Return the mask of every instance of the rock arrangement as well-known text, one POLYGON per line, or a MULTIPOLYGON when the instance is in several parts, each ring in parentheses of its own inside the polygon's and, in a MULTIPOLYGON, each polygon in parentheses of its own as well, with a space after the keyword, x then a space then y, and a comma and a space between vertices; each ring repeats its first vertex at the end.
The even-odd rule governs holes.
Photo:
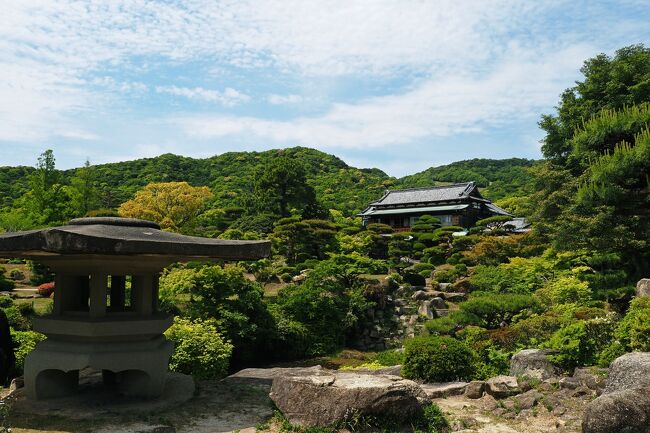
POLYGON ((583 419, 583 433, 650 433, 650 352, 640 352, 626 354, 616 359, 611 365, 608 379, 603 394, 595 400, 586 408, 583 419))
POLYGON ((650 296, 650 278, 646 278, 639 280, 636 286, 636 296, 639 297, 643 297, 650 296))
POLYGON ((366 312, 365 317, 358 326, 354 340, 356 349, 380 351, 389 348, 401 346, 404 339, 412 337, 421 333, 427 320, 446 316, 449 311, 449 304, 463 301, 467 299, 467 293, 453 291, 452 285, 445 283, 441 283, 434 289, 427 286, 401 286, 394 291, 393 295, 387 295, 389 282, 385 279, 378 279, 364 278, 365 284, 376 293, 383 293, 375 300, 377 305, 366 312))

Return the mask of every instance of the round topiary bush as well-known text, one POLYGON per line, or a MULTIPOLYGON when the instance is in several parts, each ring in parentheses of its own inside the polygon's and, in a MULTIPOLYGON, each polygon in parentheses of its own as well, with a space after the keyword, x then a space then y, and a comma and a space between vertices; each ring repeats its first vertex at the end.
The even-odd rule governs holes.
POLYGON ((170 361, 170 370, 190 374, 199 379, 214 379, 223 377, 227 374, 229 363, 233 348, 232 344, 225 340, 217 330, 213 322, 209 321, 198 321, 192 322, 188 320, 176 317, 172 326, 165 332, 165 336, 176 345, 170 361))
POLYGON ((464 343, 451 337, 443 336, 421 336, 406 341, 404 356, 405 361, 402 372, 405 377, 413 379, 419 379, 428 382, 444 382, 458 380, 470 380, 474 374, 477 357, 476 353, 464 343))

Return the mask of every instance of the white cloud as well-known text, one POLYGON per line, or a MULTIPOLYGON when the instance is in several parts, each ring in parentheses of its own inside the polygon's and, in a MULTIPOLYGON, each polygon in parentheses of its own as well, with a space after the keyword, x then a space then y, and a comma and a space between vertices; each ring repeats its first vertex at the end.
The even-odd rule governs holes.
MULTIPOLYGON (((255 70, 267 69, 272 81, 280 76, 283 83, 305 77, 344 80, 348 77, 423 77, 408 91, 351 103, 335 104, 321 117, 303 117, 282 121, 205 115, 184 120, 188 133, 212 137, 243 133, 283 141, 293 141, 308 144, 336 143, 342 146, 379 145, 482 128, 552 105, 560 91, 567 86, 580 61, 595 52, 580 45, 580 40, 608 49, 633 32, 644 32, 646 19, 641 15, 616 23, 606 2, 589 2, 589 8, 564 0, 525 3, 518 0, 392 0, 285 0, 218 2, 211 0, 158 1, 140 0, 113 0, 109 2, 87 2, 71 0, 5 0, 0 21, 0 140, 32 142, 53 137, 94 137, 80 121, 82 113, 110 113, 120 94, 144 94, 149 90, 230 107, 248 101, 251 97, 228 87, 223 91, 206 89, 201 76, 182 87, 171 85, 152 85, 144 80, 101 78, 127 71, 134 75, 190 62, 206 62, 206 77, 233 67, 255 70), (580 25, 563 27, 557 17, 590 14, 580 25)), ((270 95, 267 100, 273 104, 300 103, 300 95, 270 95)), ((633 8, 644 3, 629 1, 633 8)))
POLYGON ((193 100, 199 100, 209 102, 215 102, 228 107, 236 105, 250 100, 249 96, 238 91, 232 88, 227 88, 222 92, 214 90, 205 89, 201 87, 192 88, 172 86, 157 86, 155 90, 159 93, 164 93, 187 98, 193 100))
POLYGON ((176 117, 170 121, 181 126, 188 135, 201 138, 215 138, 242 135, 270 140, 282 144, 302 144, 320 147, 344 147, 355 148, 404 144, 431 136, 446 136, 466 132, 475 132, 487 127, 531 116, 537 116, 540 109, 551 106, 557 100, 557 90, 580 65, 581 61, 590 50, 588 46, 579 46, 549 54, 546 58, 522 60, 519 56, 504 62, 497 70, 480 77, 456 76, 427 79, 411 91, 401 94, 370 98, 354 104, 338 104, 321 116, 296 118, 289 121, 281 121, 247 117, 218 116, 205 115, 176 117))
POLYGON ((274 105, 297 104, 302 103, 305 99, 300 95, 294 94, 282 95, 274 94, 270 94, 267 99, 269 103, 274 105))

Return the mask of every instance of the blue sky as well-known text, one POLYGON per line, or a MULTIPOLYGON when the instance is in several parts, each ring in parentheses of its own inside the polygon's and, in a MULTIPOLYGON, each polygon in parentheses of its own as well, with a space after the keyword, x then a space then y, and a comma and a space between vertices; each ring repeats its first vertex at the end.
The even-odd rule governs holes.
POLYGON ((540 157, 538 120, 541 114, 552 112, 561 91, 580 78, 579 67, 589 57, 635 43, 650 45, 650 1, 531 1, 513 0, 349 1, 215 1, 211 0, 165 1, 125 0, 98 1, 4 0, 0 17, 0 165, 34 165, 38 153, 52 147, 60 168, 76 167, 89 158, 93 164, 153 156, 168 152, 201 158, 228 151, 257 150, 302 145, 332 153, 358 167, 377 167, 397 177, 432 166, 475 157, 540 157))

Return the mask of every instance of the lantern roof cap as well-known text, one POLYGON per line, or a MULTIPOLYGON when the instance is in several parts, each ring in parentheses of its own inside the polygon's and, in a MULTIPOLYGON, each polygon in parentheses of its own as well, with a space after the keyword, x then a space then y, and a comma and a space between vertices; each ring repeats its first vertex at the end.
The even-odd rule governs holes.
POLYGON ((0 257, 18 257, 38 259, 45 256, 86 255, 105 255, 109 256, 126 255, 169 257, 177 261, 209 259, 254 260, 270 256, 270 241, 228 240, 191 236, 161 230, 159 225, 154 222, 136 219, 110 217, 74 218, 66 225, 36 230, 0 234, 0 257))

